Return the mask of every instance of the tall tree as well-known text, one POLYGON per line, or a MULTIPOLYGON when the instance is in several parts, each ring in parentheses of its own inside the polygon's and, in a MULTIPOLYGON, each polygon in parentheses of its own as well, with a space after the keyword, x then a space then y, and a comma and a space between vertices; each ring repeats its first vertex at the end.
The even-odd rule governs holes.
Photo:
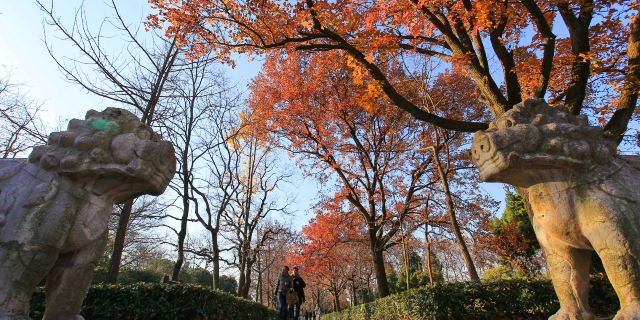
MULTIPOLYGON (((157 198, 144 196, 135 199, 133 205, 127 233, 124 240, 121 266, 125 268, 138 270, 145 269, 150 261, 154 259, 163 258, 166 249, 162 245, 163 236, 155 232, 163 225, 163 220, 167 218, 167 212, 168 206, 157 198)), ((108 226, 109 238, 109 243, 112 243, 118 229, 123 204, 115 206, 108 226)), ((107 248, 110 259, 113 248, 107 248)))
MULTIPOLYGON (((309 270, 305 278, 306 282, 327 291, 333 298, 333 311, 341 311, 340 297, 351 281, 352 287, 352 292, 356 291, 355 283, 356 279, 363 270, 358 268, 363 266, 357 262, 370 260, 370 256, 366 254, 367 234, 361 229, 359 224, 354 217, 333 211, 323 212, 319 211, 309 224, 302 229, 302 241, 291 254, 290 262, 300 266, 304 270, 309 270)), ((357 296, 353 293, 352 297, 357 296)))
MULTIPOLYGON (((276 297, 273 293, 278 278, 281 273, 284 266, 289 264, 285 257, 289 254, 293 244, 297 243, 297 239, 299 238, 299 234, 275 222, 268 222, 261 228, 282 230, 278 233, 273 233, 264 243, 260 251, 257 252, 255 265, 255 269, 256 301, 267 305, 274 308, 276 307, 276 297)), ((265 231, 259 231, 261 235, 265 231)))
MULTIPOLYGON (((111 0, 110 5, 111 16, 103 18, 102 24, 95 25, 88 19, 84 6, 78 8, 71 27, 66 26, 60 17, 55 14, 53 1, 49 6, 40 1, 35 1, 46 17, 45 21, 48 29, 53 29, 58 40, 67 43, 79 56, 71 57, 59 55, 54 51, 50 36, 45 34, 45 43, 50 55, 67 81, 77 85, 90 93, 122 106, 131 108, 140 115, 143 122, 153 126, 155 118, 162 117, 162 110, 157 110, 163 97, 167 97, 171 91, 169 79, 177 64, 177 58, 180 51, 175 38, 168 38, 156 31, 149 35, 140 32, 141 23, 133 24, 124 19, 115 1, 111 0), (124 54, 113 53, 104 40, 111 38, 122 40, 116 44, 124 54), (105 34, 108 30, 113 34, 105 34)), ((116 283, 121 261, 127 229, 129 225, 133 206, 133 199, 125 203, 120 214, 119 224, 115 237, 109 271, 109 283, 116 283)))
POLYGON ((218 110, 216 120, 210 122, 205 143, 209 144, 206 155, 202 158, 205 164, 204 168, 209 174, 202 177, 192 175, 190 182, 191 197, 194 202, 194 211, 197 221, 209 232, 209 244, 205 247, 196 248, 191 252, 201 257, 205 257, 213 266, 213 287, 217 289, 220 285, 221 254, 222 250, 220 242, 224 213, 231 208, 232 202, 241 186, 237 178, 241 167, 241 149, 234 147, 233 137, 242 129, 232 115, 236 111, 235 102, 238 98, 230 99, 225 98, 221 100, 226 101, 228 105, 218 110))
MULTIPOLYGON (((431 135, 422 139, 420 143, 424 149, 433 153, 435 178, 440 184, 439 192, 429 194, 429 199, 438 200, 443 204, 449 222, 447 227, 454 237, 465 266, 471 280, 479 281, 478 272, 466 239, 476 242, 486 237, 489 231, 485 224, 492 212, 489 208, 495 207, 496 203, 479 192, 477 177, 469 174, 472 167, 465 145, 471 143, 466 136, 456 132, 435 127, 430 131, 431 135), (479 227, 473 228, 468 227, 475 224, 479 227)), ((481 119, 485 117, 481 105, 478 101, 479 93, 472 81, 462 76, 460 72, 444 72, 437 75, 431 86, 427 85, 431 70, 422 69, 412 73, 413 84, 420 102, 431 110, 441 109, 446 111, 445 115, 449 116, 464 111, 464 118, 481 119)), ((435 217, 437 222, 442 217, 435 217)), ((429 223, 428 217, 425 222, 429 223)))
MULTIPOLYGON (((277 213, 287 213, 288 199, 278 199, 278 191, 291 175, 279 165, 275 157, 275 151, 270 143, 262 141, 249 127, 243 125, 243 130, 231 139, 233 147, 240 149, 240 167, 235 177, 239 187, 232 200, 232 204, 223 214, 226 231, 225 237, 231 242, 233 257, 230 265, 238 270, 239 275, 238 284, 238 295, 245 298, 249 297, 254 266, 258 258, 258 254, 275 235, 286 231, 283 227, 276 224, 266 225, 267 218, 277 213)), ((252 114, 247 114, 243 121, 251 121, 252 114)))
MULTIPOLYGON (((446 163, 441 166, 446 180, 458 170, 469 169, 469 160, 461 150, 466 142, 458 135, 440 135, 443 139, 436 139, 432 128, 414 124, 407 115, 399 111, 389 112, 384 108, 387 102, 379 92, 369 90, 372 84, 367 78, 350 72, 354 66, 344 62, 338 53, 327 53, 328 57, 303 54, 282 56, 274 55, 268 58, 263 71, 253 82, 251 104, 260 122, 255 124, 278 139, 282 146, 309 164, 309 172, 326 181, 336 181, 338 193, 324 192, 333 197, 332 202, 345 201, 355 209, 349 212, 361 215, 363 227, 370 231, 370 248, 375 267, 379 293, 384 295, 386 284, 383 255, 385 250, 402 239, 400 229, 407 222, 406 234, 411 234, 420 223, 414 216, 418 214, 417 208, 440 181, 430 178, 440 173, 433 164, 433 153, 423 151, 436 146, 440 157, 446 148, 446 163), (319 61, 332 61, 323 66, 319 61)), ((473 94, 468 90, 474 86, 451 75, 441 77, 434 81, 426 76, 408 77, 396 69, 397 77, 404 77, 405 90, 415 96, 430 100, 430 106, 446 105, 448 113, 467 118, 478 118, 482 114, 478 104, 472 101, 473 94), (454 91, 470 93, 460 101, 448 97, 454 91), (420 87, 427 82, 428 88, 420 87)), ((454 201, 450 199, 452 209, 449 215, 454 223, 449 225, 454 231, 460 228, 455 217, 454 201)), ((473 280, 478 280, 470 256, 467 266, 473 280)), ((462 233, 459 229, 456 238, 468 256, 462 233)), ((456 200, 456 207, 465 207, 465 202, 456 200)))
POLYGON ((181 268, 184 261, 185 243, 192 202, 197 201, 193 196, 192 186, 195 178, 194 174, 199 166, 216 146, 222 143, 225 138, 212 135, 218 133, 209 131, 211 123, 218 121, 226 121, 222 117, 228 112, 229 102, 225 93, 230 88, 222 72, 215 69, 214 60, 206 57, 185 62, 181 70, 173 80, 174 87, 174 95, 166 100, 172 104, 170 112, 174 114, 159 121, 163 132, 172 142, 176 151, 176 156, 178 167, 176 176, 171 186, 179 197, 181 216, 174 219, 181 225, 177 230, 172 228, 175 232, 177 237, 177 256, 172 275, 174 281, 178 280, 181 268))
POLYGON ((536 253, 540 251, 540 246, 535 236, 533 227, 526 211, 522 197, 516 193, 508 191, 505 198, 506 202, 505 206, 505 210, 501 218, 496 218, 491 222, 492 236, 486 239, 488 247, 499 256, 502 264, 506 264, 515 271, 529 276, 535 274, 541 267, 539 261, 531 261, 536 259, 536 253))

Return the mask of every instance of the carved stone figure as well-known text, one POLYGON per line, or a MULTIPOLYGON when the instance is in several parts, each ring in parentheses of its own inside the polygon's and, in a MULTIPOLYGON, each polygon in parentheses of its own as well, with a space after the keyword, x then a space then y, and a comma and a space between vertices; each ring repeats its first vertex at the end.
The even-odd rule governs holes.
POLYGON ((614 319, 640 319, 640 157, 616 155, 616 145, 603 138, 601 128, 588 125, 587 117, 571 115, 561 108, 551 108, 542 100, 529 100, 516 106, 493 122, 488 130, 476 133, 473 139, 472 156, 474 163, 479 167, 481 180, 503 182, 513 185, 528 198, 533 214, 531 218, 536 235, 545 254, 550 275, 560 303, 560 310, 549 319, 593 319, 588 302, 589 274, 590 260, 593 250, 599 255, 604 265, 607 275, 619 298, 621 307, 614 319))
POLYGON ((73 119, 69 122, 68 131, 51 133, 47 145, 35 147, 28 159, 0 160, 0 320, 28 319, 30 299, 37 285, 45 278, 46 306, 44 319, 82 319, 79 312, 91 279, 97 255, 102 253, 106 238, 107 223, 114 204, 142 194, 159 195, 164 191, 175 172, 175 158, 172 144, 163 140, 129 111, 109 107, 101 113, 93 110, 86 113, 86 120, 73 119))

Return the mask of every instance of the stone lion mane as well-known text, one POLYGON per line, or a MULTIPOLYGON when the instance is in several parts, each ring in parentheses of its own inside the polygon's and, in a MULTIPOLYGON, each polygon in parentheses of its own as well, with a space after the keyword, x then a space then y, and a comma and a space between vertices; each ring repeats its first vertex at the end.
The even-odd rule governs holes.
MULTIPOLYGON (((519 126, 527 126, 526 139, 512 150, 509 158, 517 157, 523 160, 534 160, 539 163, 544 163, 568 166, 588 167, 593 165, 609 163, 616 154, 616 145, 602 136, 602 128, 589 125, 586 115, 572 115, 562 106, 550 107, 543 99, 531 99, 518 104, 501 116, 495 121, 490 123, 488 132, 512 127, 517 130, 519 126)), ((522 132, 526 128, 522 127, 522 132)))
MULTIPOLYGON (((29 162, 36 164, 45 170, 56 171, 64 175, 98 176, 123 175, 140 178, 147 178, 158 174, 157 169, 168 168, 167 172, 158 172, 162 176, 167 177, 172 176, 176 166, 166 166, 172 159, 157 156, 171 154, 173 150, 168 150, 167 144, 160 143, 161 139, 160 135, 154 133, 150 127, 142 122, 131 112, 116 108, 108 108, 101 112, 91 110, 86 113, 85 120, 73 119, 69 122, 67 131, 50 133, 47 145, 35 147, 29 156, 29 162)), ((162 193, 164 189, 153 190, 150 194, 156 195, 162 193)))

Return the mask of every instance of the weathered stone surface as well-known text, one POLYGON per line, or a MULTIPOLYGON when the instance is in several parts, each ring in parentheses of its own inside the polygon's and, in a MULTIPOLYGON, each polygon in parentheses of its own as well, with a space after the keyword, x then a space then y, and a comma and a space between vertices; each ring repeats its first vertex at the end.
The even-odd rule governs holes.
POLYGON ((68 131, 51 133, 47 145, 35 147, 28 159, 0 160, 0 320, 28 319, 30 298, 36 286, 46 277, 46 304, 45 319, 83 319, 78 313, 91 280, 96 258, 102 251, 106 238, 107 223, 114 203, 123 201, 142 194, 161 195, 174 174, 176 166, 172 144, 163 140, 133 114, 123 109, 109 108, 101 112, 90 110, 84 121, 76 119, 70 121, 68 131))
POLYGON ((616 145, 602 138, 601 128, 589 126, 585 117, 570 115, 561 108, 551 108, 542 100, 529 100, 516 106, 493 122, 488 130, 476 133, 473 140, 472 159, 479 168, 481 180, 503 182, 516 186, 529 200, 533 213, 532 221, 536 235, 545 253, 548 267, 561 307, 551 319, 593 319, 588 303, 589 267, 591 254, 594 250, 602 260, 608 277, 620 300, 621 308, 614 319, 640 319, 640 157, 616 155, 616 145))

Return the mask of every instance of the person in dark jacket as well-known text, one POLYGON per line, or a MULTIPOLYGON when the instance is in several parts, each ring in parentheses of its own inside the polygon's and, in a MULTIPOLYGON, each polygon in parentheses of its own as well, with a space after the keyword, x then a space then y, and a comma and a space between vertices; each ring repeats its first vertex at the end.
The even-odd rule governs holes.
POLYGON ((299 273, 299 268, 294 266, 292 276, 293 284, 293 288, 298 295, 298 302, 295 304, 289 306, 289 313, 293 315, 293 319, 298 320, 300 315, 300 310, 301 306, 305 299, 304 289, 306 285, 299 273))
POLYGON ((286 294, 289 289, 292 288, 293 283, 293 279, 289 274, 289 266, 284 266, 281 274, 278 279, 276 287, 276 291, 275 293, 277 298, 279 311, 279 320, 287 320, 287 309, 286 294))

